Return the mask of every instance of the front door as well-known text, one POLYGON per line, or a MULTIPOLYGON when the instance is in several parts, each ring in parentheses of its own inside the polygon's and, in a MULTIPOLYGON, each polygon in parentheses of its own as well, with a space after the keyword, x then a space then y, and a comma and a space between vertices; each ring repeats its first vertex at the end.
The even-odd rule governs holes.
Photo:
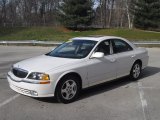
POLYGON ((94 52, 103 52, 105 56, 101 58, 92 58, 88 60, 87 64, 88 76, 89 86, 96 84, 112 79, 116 78, 116 55, 112 55, 112 51, 111 42, 108 40, 104 40, 106 41, 102 41, 96 48, 94 52))

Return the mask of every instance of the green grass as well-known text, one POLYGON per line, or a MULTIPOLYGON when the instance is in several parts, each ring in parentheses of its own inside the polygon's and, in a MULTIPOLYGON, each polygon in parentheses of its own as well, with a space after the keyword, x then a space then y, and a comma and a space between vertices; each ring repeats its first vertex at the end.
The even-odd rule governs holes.
POLYGON ((64 28, 60 27, 59 28, 53 27, 27 27, 29 28, 21 27, 17 27, 15 28, 0 28, 0 40, 42 40, 61 41, 65 41, 69 39, 70 38, 79 36, 98 35, 105 35, 118 36, 123 37, 130 40, 146 40, 144 41, 151 40, 156 40, 160 41, 160 32, 152 32, 140 30, 134 29, 131 30, 127 29, 96 29, 85 31, 80 31, 82 32, 68 30, 64 28))

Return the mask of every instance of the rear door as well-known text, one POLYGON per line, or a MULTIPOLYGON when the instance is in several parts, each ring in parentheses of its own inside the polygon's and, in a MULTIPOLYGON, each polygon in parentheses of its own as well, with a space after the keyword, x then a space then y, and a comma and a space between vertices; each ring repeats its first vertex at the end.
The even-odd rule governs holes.
POLYGON ((116 56, 117 66, 117 77, 121 77, 129 74, 132 66, 134 62, 134 58, 135 56, 133 50, 133 49, 126 41, 119 39, 113 39, 112 42, 113 50, 113 54, 114 54, 118 55, 116 56))

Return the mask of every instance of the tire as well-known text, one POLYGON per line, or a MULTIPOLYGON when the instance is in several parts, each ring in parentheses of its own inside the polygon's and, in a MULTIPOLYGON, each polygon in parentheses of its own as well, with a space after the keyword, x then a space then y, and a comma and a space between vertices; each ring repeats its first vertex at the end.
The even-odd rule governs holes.
POLYGON ((141 74, 142 67, 140 63, 139 62, 135 62, 132 67, 131 71, 130 72, 130 78, 133 80, 138 80, 140 78, 141 74))
POLYGON ((78 78, 74 76, 67 76, 63 78, 62 78, 57 87, 56 92, 56 97, 59 103, 60 102, 65 103, 65 104, 70 103, 76 100, 80 92, 81 87, 80 86, 79 78, 78 78))

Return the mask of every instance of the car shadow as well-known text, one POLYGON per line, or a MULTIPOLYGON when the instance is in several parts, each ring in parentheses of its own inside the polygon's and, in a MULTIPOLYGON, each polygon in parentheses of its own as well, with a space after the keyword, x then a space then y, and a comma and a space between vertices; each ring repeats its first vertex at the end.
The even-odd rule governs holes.
POLYGON ((42 102, 51 103, 60 103, 54 98, 56 97, 47 97, 43 98, 32 98, 34 99, 42 102))
MULTIPOLYGON (((123 77, 118 79, 112 80, 108 82, 103 83, 98 85, 96 85, 92 87, 87 88, 83 90, 79 98, 79 100, 87 98, 91 96, 92 96, 102 93, 109 91, 113 89, 115 89, 119 87, 124 86, 128 84, 134 82, 138 82, 136 81, 134 81, 130 79, 130 78, 126 76, 127 77, 123 77)), ((160 72, 160 68, 156 67, 149 66, 143 70, 142 73, 142 74, 139 80, 137 81, 141 80, 141 79, 145 80, 144 78, 151 76, 153 76, 155 74, 160 72)))
MULTIPOLYGON (((130 80, 130 78, 128 77, 122 77, 124 78, 114 79, 116 80, 111 80, 111 81, 96 85, 85 89, 81 91, 80 97, 79 97, 77 101, 93 96, 115 89, 119 87, 124 86, 128 84, 134 82, 138 82, 136 81, 130 80)), ((155 74, 160 72, 160 68, 156 67, 149 66, 143 70, 141 77, 139 80, 144 79, 142 80, 146 80, 144 78, 155 75, 155 74)), ((33 98, 35 99, 43 102, 54 103, 58 103, 56 99, 52 97, 48 97, 50 98, 33 98)))

